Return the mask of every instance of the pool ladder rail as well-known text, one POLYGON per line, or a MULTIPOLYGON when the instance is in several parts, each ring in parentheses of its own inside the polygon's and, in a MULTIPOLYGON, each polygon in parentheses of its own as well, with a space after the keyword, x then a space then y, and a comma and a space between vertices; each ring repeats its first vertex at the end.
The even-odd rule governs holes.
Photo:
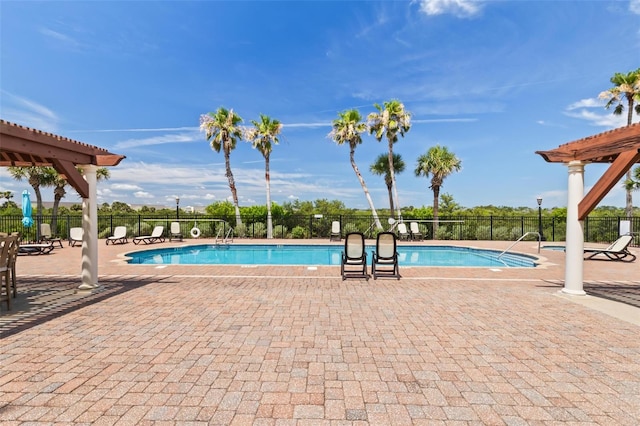
POLYGON ((234 236, 233 232, 233 228, 230 227, 227 232, 225 236, 224 231, 223 227, 219 230, 216 236, 215 242, 216 244, 221 243, 228 244, 233 242, 233 238, 234 236))
POLYGON ((540 253, 541 237, 540 233, 535 231, 529 231, 531 232, 527 232, 514 242, 498 256, 498 260, 499 259, 505 254, 513 247, 527 236, 531 234, 536 235, 537 235, 538 245, 538 253, 540 253))

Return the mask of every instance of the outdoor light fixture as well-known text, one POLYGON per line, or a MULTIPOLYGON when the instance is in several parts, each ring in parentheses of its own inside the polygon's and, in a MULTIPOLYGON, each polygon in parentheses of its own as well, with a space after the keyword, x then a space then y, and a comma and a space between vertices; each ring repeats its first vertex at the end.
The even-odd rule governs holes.
POLYGON ((180 201, 179 197, 174 198, 176 199, 176 219, 179 219, 179 199, 180 201))
POLYGON ((542 223, 541 207, 542 201, 542 197, 538 196, 536 200, 537 200, 538 208, 538 231, 540 238, 540 240, 545 240, 543 236, 542 223))

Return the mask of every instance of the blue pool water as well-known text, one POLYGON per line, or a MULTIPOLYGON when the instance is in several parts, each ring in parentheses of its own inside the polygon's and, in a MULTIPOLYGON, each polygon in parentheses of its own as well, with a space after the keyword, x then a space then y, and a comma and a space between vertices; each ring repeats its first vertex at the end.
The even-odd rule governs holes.
MULTIPOLYGON (((188 246, 152 249, 128 253, 129 263, 134 264, 160 265, 165 264, 201 265, 205 264, 218 265, 222 264, 245 265, 340 265, 343 246, 330 245, 217 245, 208 244, 188 246)), ((398 246, 399 262, 400 266, 454 266, 493 267, 535 267, 535 257, 508 253, 499 258, 500 251, 448 246, 398 246)), ((370 263, 375 247, 367 245, 368 263, 370 263)))

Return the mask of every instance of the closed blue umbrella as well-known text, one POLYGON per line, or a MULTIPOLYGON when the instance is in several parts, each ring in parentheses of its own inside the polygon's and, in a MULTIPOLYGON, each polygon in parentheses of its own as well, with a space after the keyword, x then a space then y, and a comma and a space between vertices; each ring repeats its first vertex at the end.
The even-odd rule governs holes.
POLYGON ((29 192, 25 189, 22 194, 22 208, 23 216, 22 223, 24 227, 30 228, 33 224, 32 213, 32 209, 29 192))

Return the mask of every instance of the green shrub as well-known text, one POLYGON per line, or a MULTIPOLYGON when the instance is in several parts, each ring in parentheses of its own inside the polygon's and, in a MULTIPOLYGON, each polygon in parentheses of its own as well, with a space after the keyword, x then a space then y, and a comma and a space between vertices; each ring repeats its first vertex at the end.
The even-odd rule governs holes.
POLYGON ((288 231, 286 226, 282 225, 276 225, 273 230, 273 237, 276 238, 287 238, 287 233, 288 231))
POLYGON ((291 233, 291 235, 293 239, 302 239, 306 238, 306 232, 304 228, 300 226, 295 226, 297 227, 294 227, 291 233))
POLYGON ((256 222, 251 225, 250 225, 252 229, 252 237, 255 238, 266 238, 266 226, 264 223, 260 222, 256 222))

